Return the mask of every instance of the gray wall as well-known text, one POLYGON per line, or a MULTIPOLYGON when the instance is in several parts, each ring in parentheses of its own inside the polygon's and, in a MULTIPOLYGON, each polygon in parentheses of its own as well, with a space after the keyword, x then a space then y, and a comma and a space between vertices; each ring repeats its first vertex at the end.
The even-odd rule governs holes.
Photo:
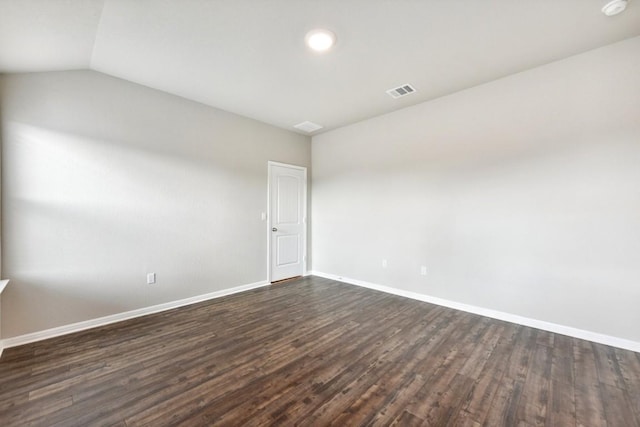
POLYGON ((2 338, 10 337, 242 285, 266 280, 266 223, 259 218, 267 203, 267 160, 272 160, 306 166, 310 165, 310 138, 91 71, 46 73, 5 75, 0 78, 3 143, 3 199, 2 214, 3 276, 12 280, 2 297, 2 338), (156 285, 146 285, 146 272, 158 273, 156 285))
POLYGON ((616 44, 314 137, 312 144, 313 172, 313 270, 347 277, 640 342, 640 104, 640 37, 616 44), (428 276, 420 276, 420 265, 427 265, 428 276), (388 259, 388 268, 382 268, 382 259, 388 259))

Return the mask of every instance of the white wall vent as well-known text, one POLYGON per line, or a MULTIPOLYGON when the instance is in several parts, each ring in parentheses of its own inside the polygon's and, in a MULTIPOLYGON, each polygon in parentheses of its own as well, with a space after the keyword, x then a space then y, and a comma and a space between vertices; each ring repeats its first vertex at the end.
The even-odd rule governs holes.
POLYGON ((405 84, 403 85, 386 91, 387 95, 388 94, 393 98, 395 99, 409 95, 417 91, 416 90, 415 88, 409 84, 405 84))
POLYGON ((303 131, 309 133, 311 133, 322 128, 323 128, 323 126, 313 123, 309 121, 304 121, 306 122, 303 122, 293 126, 295 128, 303 131))

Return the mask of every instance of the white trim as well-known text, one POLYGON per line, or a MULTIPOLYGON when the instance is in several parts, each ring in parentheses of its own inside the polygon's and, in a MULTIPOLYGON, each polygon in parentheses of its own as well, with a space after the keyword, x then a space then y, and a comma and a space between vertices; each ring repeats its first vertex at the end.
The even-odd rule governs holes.
POLYGON ((312 270, 308 274, 334 280, 391 294, 438 305, 496 319, 577 338, 589 341, 612 346, 640 353, 640 342, 633 341, 612 336, 540 320, 458 302, 409 291, 399 289, 341 276, 312 270))
POLYGON ((9 282, 9 280, 0 280, 0 295, 6 287, 9 282))
POLYGON ((289 164, 273 161, 267 161, 267 168, 268 175, 267 184, 267 279, 270 283, 272 279, 271 262, 271 242, 272 230, 271 199, 271 166, 280 166, 303 171, 304 175, 304 180, 303 197, 304 201, 303 206, 303 220, 304 224, 303 241, 303 267, 302 269, 303 275, 308 275, 307 266, 307 257, 308 223, 307 218, 308 192, 308 182, 307 167, 289 164))
POLYGON ((118 322, 180 307, 245 291, 269 285, 270 283, 266 281, 252 283, 179 300, 134 310, 85 321, 45 330, 9 338, 0 341, 0 348, 9 348, 85 330, 118 322))
MULTIPOLYGON (((0 296, 8 284, 9 282, 9 280, 0 280, 0 296)), ((0 356, 1 358, 4 349, 4 345, 0 335, 0 356)), ((0 321, 0 332, 1 334, 1 319, 0 321)), ((1 302, 0 300, 0 304, 1 306, 1 302)))

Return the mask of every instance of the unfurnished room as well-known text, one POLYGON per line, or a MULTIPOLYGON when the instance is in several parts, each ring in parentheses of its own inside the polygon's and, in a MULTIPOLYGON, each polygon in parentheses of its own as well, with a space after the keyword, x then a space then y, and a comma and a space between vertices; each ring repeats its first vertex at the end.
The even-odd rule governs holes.
POLYGON ((640 0, 0 0, 0 426, 505 426, 640 427, 640 0))

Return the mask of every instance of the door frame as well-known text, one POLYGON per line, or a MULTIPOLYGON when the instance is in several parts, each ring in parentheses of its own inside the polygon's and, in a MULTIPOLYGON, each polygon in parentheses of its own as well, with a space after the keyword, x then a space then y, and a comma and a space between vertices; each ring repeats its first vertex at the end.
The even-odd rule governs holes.
POLYGON ((267 225, 266 229, 267 235, 267 281, 271 284, 272 274, 271 262, 273 257, 271 244, 272 236, 271 194, 272 166, 277 166, 290 168, 299 170, 303 172, 303 213, 302 254, 303 258, 302 271, 303 276, 307 275, 307 242, 308 226, 307 215, 308 195, 307 190, 308 184, 307 167, 289 164, 273 161, 268 161, 267 164, 268 173, 267 186, 267 225))

